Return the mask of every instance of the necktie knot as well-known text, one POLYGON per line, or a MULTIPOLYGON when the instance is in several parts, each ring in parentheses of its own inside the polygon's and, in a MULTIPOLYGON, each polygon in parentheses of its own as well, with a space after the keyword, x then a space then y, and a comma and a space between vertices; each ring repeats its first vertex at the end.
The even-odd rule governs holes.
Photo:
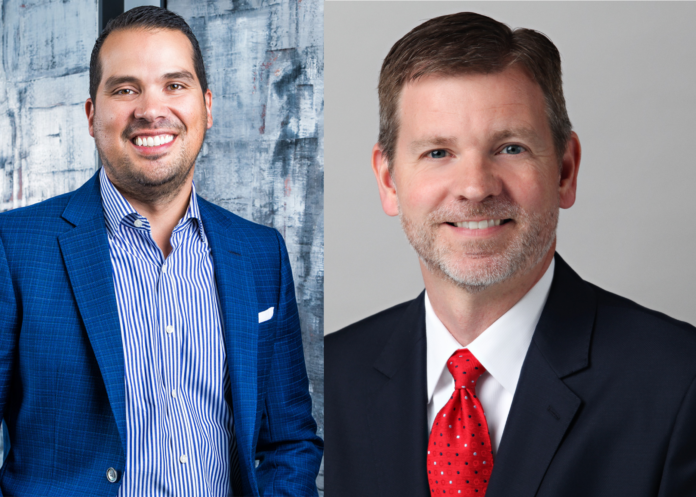
POLYGON ((455 389, 467 388, 473 391, 480 376, 485 372, 485 368, 481 364, 468 349, 460 349, 453 354, 448 361, 447 366, 455 381, 455 389))

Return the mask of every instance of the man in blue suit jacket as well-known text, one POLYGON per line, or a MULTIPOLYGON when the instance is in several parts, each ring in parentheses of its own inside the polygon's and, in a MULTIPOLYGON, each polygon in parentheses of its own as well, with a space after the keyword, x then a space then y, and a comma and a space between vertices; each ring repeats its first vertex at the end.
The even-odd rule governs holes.
POLYGON ((250 223, 197 197, 192 186, 194 162, 212 120, 211 101, 198 43, 183 19, 161 8, 134 8, 111 23, 97 41, 92 57, 90 97, 85 108, 104 168, 76 191, 0 216, 0 416, 7 422, 12 448, 0 472, 0 495, 281 495, 294 496, 313 495, 323 447, 312 414, 291 270, 284 243, 278 231, 250 223), (180 314, 181 330, 165 323, 167 313, 180 314), (175 299, 149 290, 164 288, 171 278, 175 299), (212 304, 199 306, 205 287, 207 283, 212 304), (152 256, 151 264, 139 266, 143 254, 152 256), (158 389, 152 394, 138 390, 151 384, 158 389), (181 346, 172 355, 166 352, 173 342, 181 346), (198 266, 211 265, 207 276, 198 266), (152 343, 146 349, 132 343, 152 343), (180 444, 191 452, 177 452, 180 444), (199 259, 190 247, 200 248, 199 259), (175 387, 167 383, 173 374, 175 387))

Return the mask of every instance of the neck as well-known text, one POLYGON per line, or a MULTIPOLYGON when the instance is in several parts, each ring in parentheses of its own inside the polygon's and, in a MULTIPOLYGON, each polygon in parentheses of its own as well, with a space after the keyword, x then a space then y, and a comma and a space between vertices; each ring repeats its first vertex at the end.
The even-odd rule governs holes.
POLYGON ((517 274, 507 280, 475 293, 470 292, 460 287, 443 275, 431 271, 421 262, 421 268, 429 300, 437 316, 456 340, 465 347, 523 298, 543 276, 551 263, 555 252, 555 241, 548 253, 531 269, 521 274, 517 274))
POLYGON ((160 197, 152 196, 147 197, 131 193, 121 188, 112 181, 115 187, 140 215, 148 219, 151 229, 151 234, 153 239, 162 252, 164 257, 168 257, 172 250, 170 241, 173 230, 185 214, 188 207, 192 189, 193 169, 178 189, 160 197))

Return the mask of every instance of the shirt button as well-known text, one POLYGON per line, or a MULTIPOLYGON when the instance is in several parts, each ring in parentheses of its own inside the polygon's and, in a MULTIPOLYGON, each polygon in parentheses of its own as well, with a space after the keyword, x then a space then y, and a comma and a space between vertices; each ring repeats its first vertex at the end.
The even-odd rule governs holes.
POLYGON ((171 397, 177 398, 177 394, 176 390, 172 390, 171 395, 173 396, 171 397))
POLYGON ((137 228, 141 228, 143 225, 142 221, 138 219, 137 218, 134 222, 134 224, 137 228))
POLYGON ((116 470, 111 467, 107 469, 106 475, 107 479, 110 483, 114 483, 116 482, 118 478, 118 474, 116 470))
POLYGON ((169 325, 165 328, 167 333, 170 334, 174 333, 174 326, 170 325, 169 325))
POLYGON ((187 455, 183 455, 181 456, 180 456, 179 460, 182 464, 186 464, 188 461, 187 455))

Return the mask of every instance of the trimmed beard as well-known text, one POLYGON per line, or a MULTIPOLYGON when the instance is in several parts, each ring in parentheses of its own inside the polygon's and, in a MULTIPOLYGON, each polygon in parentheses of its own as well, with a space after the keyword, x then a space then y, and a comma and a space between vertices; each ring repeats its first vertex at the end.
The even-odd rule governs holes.
POLYGON ((555 206, 546 212, 528 213, 505 194, 499 196, 479 204, 457 203, 444 206, 429 214, 424 223, 419 225, 403 215, 399 205, 399 216, 402 227, 409 242, 429 270, 442 275, 469 293, 478 293, 495 284, 500 283, 518 274, 525 274, 537 265, 549 251, 555 239, 559 213, 559 205, 555 206), (488 219, 511 219, 523 229, 505 246, 501 247, 498 240, 472 240, 452 247, 437 241, 437 233, 442 223, 474 217, 488 219), (463 257, 471 259, 487 259, 485 264, 462 267, 458 262, 459 254, 467 254, 463 257))
MULTIPOLYGON (((177 156, 171 158, 169 164, 163 165, 158 163, 162 155, 144 158, 152 163, 151 169, 155 171, 139 170, 129 159, 125 154, 117 156, 108 157, 102 146, 101 122, 95 122, 95 145, 100 158, 111 182, 121 191, 144 203, 159 201, 165 201, 173 197, 182 188, 194 165, 205 138, 206 132, 204 127, 203 140, 197 149, 190 151, 184 146, 177 156)), ((130 141, 129 137, 141 130, 173 129, 178 132, 178 140, 186 140, 188 130, 180 120, 160 120, 154 124, 142 119, 136 119, 123 130, 120 138, 124 141, 130 141)))

